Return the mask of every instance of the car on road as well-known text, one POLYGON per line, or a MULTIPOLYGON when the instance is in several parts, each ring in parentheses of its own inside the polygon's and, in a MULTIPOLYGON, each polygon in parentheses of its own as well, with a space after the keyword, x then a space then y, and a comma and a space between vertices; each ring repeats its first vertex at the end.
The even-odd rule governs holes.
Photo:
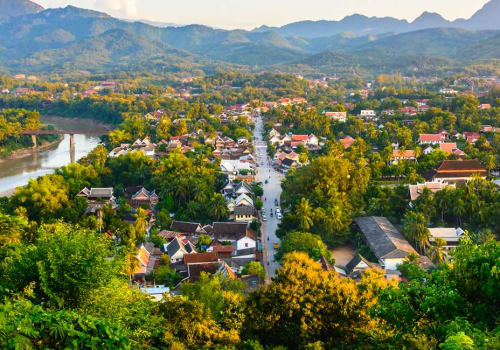
POLYGON ((282 219, 282 215, 279 213, 277 213, 276 217, 279 221, 280 220, 282 219))
POLYGON ((266 179, 265 182, 265 184, 268 184, 268 179, 266 179))
POLYGON ((265 221, 263 222, 267 221, 267 218, 265 214, 262 214, 262 221, 265 221))
POLYGON ((280 208, 276 208, 276 213, 281 215, 281 211, 280 208))
POLYGON ((275 199, 274 204, 275 202, 275 206, 279 206, 279 204, 278 199, 275 199))
POLYGON ((273 246, 273 247, 276 251, 279 247, 279 244, 278 243, 274 243, 273 246))

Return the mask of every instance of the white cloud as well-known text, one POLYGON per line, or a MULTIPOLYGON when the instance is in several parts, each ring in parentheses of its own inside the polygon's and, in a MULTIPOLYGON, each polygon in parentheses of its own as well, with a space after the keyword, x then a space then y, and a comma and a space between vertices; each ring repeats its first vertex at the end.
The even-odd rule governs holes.
POLYGON ((112 15, 120 17, 131 18, 138 18, 137 0, 96 0, 95 6, 99 9, 112 15))

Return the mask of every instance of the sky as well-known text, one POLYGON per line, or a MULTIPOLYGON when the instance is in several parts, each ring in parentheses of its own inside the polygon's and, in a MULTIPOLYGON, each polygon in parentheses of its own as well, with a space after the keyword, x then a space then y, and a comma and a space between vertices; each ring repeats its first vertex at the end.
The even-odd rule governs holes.
POLYGON ((102 11, 119 18, 141 19, 180 24, 202 24, 220 28, 231 29, 237 28, 246 29, 251 29, 261 25, 278 26, 301 20, 339 20, 348 15, 356 13, 380 17, 389 16, 412 21, 424 11, 437 12, 447 19, 468 18, 485 4, 488 0, 374 0, 31 0, 45 7, 63 7, 69 5, 102 11))

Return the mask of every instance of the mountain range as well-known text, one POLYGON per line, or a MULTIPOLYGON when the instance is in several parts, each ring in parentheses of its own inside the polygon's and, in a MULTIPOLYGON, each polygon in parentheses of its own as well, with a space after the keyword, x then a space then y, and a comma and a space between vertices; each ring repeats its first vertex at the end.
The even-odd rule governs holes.
POLYGON ((28 0, 0 0, 0 13, 4 15, 0 20, 0 69, 7 72, 68 72, 80 70, 103 72, 126 70, 193 71, 213 71, 218 69, 269 70, 317 72, 342 72, 357 67, 371 72, 447 66, 465 62, 500 58, 500 0, 492 0, 467 20, 446 21, 441 15, 425 12, 413 22, 387 17, 381 18, 352 15, 340 21, 307 21, 292 23, 279 28, 261 27, 251 31, 217 29, 202 25, 170 26, 114 18, 104 13, 70 6, 54 9, 46 9, 28 0))

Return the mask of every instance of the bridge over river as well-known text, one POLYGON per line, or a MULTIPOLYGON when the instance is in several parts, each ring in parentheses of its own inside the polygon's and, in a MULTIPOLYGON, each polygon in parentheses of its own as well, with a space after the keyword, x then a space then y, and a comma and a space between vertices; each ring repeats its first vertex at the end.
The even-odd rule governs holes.
POLYGON ((48 130, 24 130, 22 133, 25 135, 31 135, 33 144, 33 150, 36 151, 38 147, 37 140, 37 135, 70 135, 70 147, 71 161, 74 162, 75 154, 75 142, 74 135, 80 135, 78 134, 87 135, 92 135, 99 136, 105 134, 109 132, 109 130, 105 130, 101 128, 96 129, 76 129, 62 130, 58 129, 48 130))

